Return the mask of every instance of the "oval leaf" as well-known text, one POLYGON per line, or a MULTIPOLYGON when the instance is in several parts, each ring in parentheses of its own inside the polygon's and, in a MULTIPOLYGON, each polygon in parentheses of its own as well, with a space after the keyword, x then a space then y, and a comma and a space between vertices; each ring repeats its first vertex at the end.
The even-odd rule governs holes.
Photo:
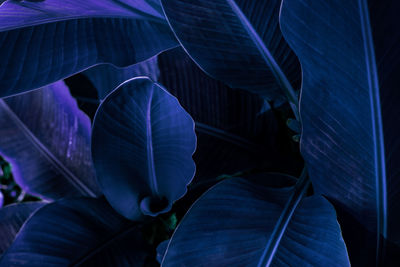
POLYGON ((60 81, 44 88, 24 94, 0 100, 0 154, 4 155, 11 164, 15 180, 27 193, 48 199, 55 199, 68 196, 95 196, 100 194, 96 180, 90 152, 90 119, 79 109, 64 82, 60 81))
MULTIPOLYGON (((397 12, 400 8, 400 1, 372 1, 360 0, 351 4, 347 1, 330 1, 324 2, 309 0, 284 0, 281 17, 282 29, 287 39, 299 56, 303 69, 303 83, 301 101, 301 114, 303 125, 303 134, 301 142, 301 149, 308 167, 315 190, 329 197, 372 233, 377 233, 377 255, 383 253, 380 238, 386 238, 400 245, 400 232, 398 228, 400 221, 400 206, 398 205, 400 164, 400 129, 397 125, 400 112, 400 96, 398 88, 400 81, 400 54, 397 49, 400 39, 400 20, 397 12)), ((375 253, 363 253, 361 257, 370 256, 375 253)))
POLYGON ((182 45, 188 53, 202 69, 217 79, 227 83, 230 87, 246 89, 278 104, 286 101, 285 92, 289 94, 290 101, 297 103, 297 98, 290 83, 297 85, 300 78, 300 67, 297 59, 284 40, 280 31, 278 20, 281 0, 265 1, 241 0, 161 0, 164 10, 171 27, 182 45))
MULTIPOLYGON (((215 266, 257 266, 267 243, 272 236, 286 202, 292 192, 292 188, 269 188, 268 179, 287 179, 286 176, 274 174, 256 182, 239 178, 235 178, 221 182, 209 190, 194 204, 178 226, 169 244, 161 266, 205 266, 211 264, 215 266)), ((272 254, 267 266, 320 266, 323 262, 323 266, 350 266, 345 246, 336 217, 335 211, 328 201, 319 196, 312 196, 301 200, 289 222, 277 246, 277 250, 272 254)))
POLYGON ((144 60, 166 49, 177 46, 177 42, 159 10, 159 2, 152 0, 144 0, 124 2, 111 0, 101 1, 89 0, 85 1, 71 0, 62 1, 58 0, 47 0, 42 2, 12 1, 6 1, 0 7, 0 72, 0 97, 7 96, 38 88, 64 78, 100 63, 110 63, 120 66, 127 66, 144 60))
POLYGON ((78 198, 61 200, 47 205, 38 210, 23 226, 12 244, 0 260, 0 266, 20 266, 39 267, 62 266, 143 266, 144 261, 150 250, 143 239, 139 227, 116 213, 108 204, 105 199, 78 198))
POLYGON ((109 95, 100 106, 95 118, 92 136, 92 153, 98 180, 103 192, 110 203, 119 213, 130 219, 139 219, 143 214, 155 216, 160 213, 170 210, 173 202, 185 194, 187 186, 193 178, 195 171, 195 165, 192 158, 196 145, 196 139, 193 120, 180 105, 176 98, 172 96, 159 85, 146 78, 135 78, 123 84, 109 95))

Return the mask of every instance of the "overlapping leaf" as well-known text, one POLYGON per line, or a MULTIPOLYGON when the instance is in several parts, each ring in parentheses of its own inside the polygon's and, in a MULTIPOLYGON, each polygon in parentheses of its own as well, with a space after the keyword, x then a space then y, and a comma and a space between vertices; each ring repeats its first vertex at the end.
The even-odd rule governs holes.
POLYGON ((400 232, 398 226, 400 222, 398 198, 399 194, 400 154, 399 127, 397 127, 397 119, 400 113, 400 96, 398 88, 400 83, 400 55, 398 47, 400 40, 400 20, 398 14, 400 6, 398 1, 340 1, 284 0, 282 9, 281 22, 284 35, 299 57, 303 68, 303 83, 301 99, 301 115, 303 123, 303 135, 301 143, 301 149, 307 164, 315 190, 324 194, 336 202, 370 231, 378 234, 377 252, 379 257, 383 247, 378 240, 383 237, 400 244, 400 232))
POLYGON ((112 65, 108 64, 102 64, 91 68, 83 73, 84 75, 88 77, 97 90, 100 99, 104 99, 108 94, 122 83, 127 80, 135 77, 142 76, 146 76, 150 78, 154 81, 158 81, 159 71, 157 60, 157 55, 147 60, 124 68, 117 68, 112 65))
POLYGON ((259 94, 269 100, 273 100, 278 104, 286 100, 285 91, 288 95, 290 101, 297 104, 297 98, 290 83, 297 85, 300 77, 300 67, 296 58, 282 37, 278 23, 279 9, 281 1, 277 0, 270 1, 242 0, 162 0, 162 5, 171 27, 182 45, 188 53, 202 69, 217 79, 222 81, 234 88, 242 88, 259 94))
POLYGON ((31 267, 64 266, 142 266, 150 251, 148 246, 142 238, 139 226, 127 220, 115 212, 108 204, 105 199, 78 198, 61 200, 47 205, 38 210, 23 226, 16 237, 14 242, 0 260, 0 266, 27 266, 31 267))
POLYGON ((275 235, 276 224, 288 225, 281 230, 278 239, 272 239, 275 250, 267 256, 268 266, 349 266, 348 257, 334 209, 327 200, 320 196, 313 196, 302 199, 295 210, 291 218, 286 222, 279 219, 289 197, 293 192, 292 187, 278 188, 271 188, 271 186, 281 186, 290 182, 289 176, 270 174, 257 182, 240 178, 233 178, 220 183, 209 190, 193 205, 176 230, 168 246, 166 254, 161 266, 204 266, 212 263, 213 266, 267 266, 259 264, 265 247, 275 235))
POLYGON ((68 196, 95 196, 100 194, 96 181, 90 153, 90 120, 77 106, 64 83, 60 81, 36 91, 0 100, 0 154, 6 157, 12 166, 15 181, 28 193, 48 199, 55 199, 68 196))
POLYGON ((104 1, 50 0, 37 2, 17 1, 10 0, 3 3, 0 7, 0 55, 2 59, 0 63, 0 96, 6 96, 41 87, 66 77, 100 63, 110 63, 120 66, 127 66, 144 60, 166 49, 176 46, 177 44, 161 13, 158 1, 148 0, 133 0, 129 1, 109 0, 104 1))
POLYGON ((26 203, 12 204, 0 209, 0 256, 4 253, 14 240, 21 227, 25 222, 36 210, 45 205, 44 203, 40 202, 28 202, 26 203))
POLYGON ((255 167, 266 168, 276 171, 285 169, 290 172, 299 168, 295 159, 283 158, 285 149, 278 134, 280 127, 273 110, 263 109, 264 102, 260 97, 242 90, 234 90, 208 76, 196 66, 181 48, 176 48, 161 53, 158 57, 124 69, 118 69, 111 66, 100 66, 92 68, 84 73, 95 85, 100 94, 104 95, 115 86, 134 75, 139 76, 144 75, 163 84, 170 93, 177 97, 181 104, 195 120, 198 145, 194 158, 197 167, 196 176, 202 180, 212 178, 225 174, 231 174, 241 171, 247 171, 255 167))
POLYGON ((172 203, 184 195, 186 191, 186 187, 193 178, 195 171, 195 165, 192 158, 196 145, 196 139, 193 120, 180 105, 176 98, 171 95, 158 84, 145 77, 140 77, 128 81, 112 92, 101 104, 95 118, 92 135, 92 153, 98 180, 104 194, 112 206, 121 214, 130 219, 136 220, 144 215, 155 215, 170 210, 172 203))

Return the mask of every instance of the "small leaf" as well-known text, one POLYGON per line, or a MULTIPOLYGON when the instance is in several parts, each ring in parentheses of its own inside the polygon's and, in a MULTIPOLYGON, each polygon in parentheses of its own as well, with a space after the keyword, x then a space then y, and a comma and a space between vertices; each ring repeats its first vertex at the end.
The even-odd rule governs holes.
POLYGON ((126 82, 111 93, 101 104, 95 118, 92 135, 92 153, 98 180, 104 194, 110 203, 119 213, 132 220, 136 220, 145 215, 155 216, 161 213, 169 211, 173 203, 186 193, 186 187, 193 178, 195 171, 195 165, 192 158, 196 145, 196 139, 193 120, 180 105, 176 98, 171 95, 159 85, 144 77, 139 77, 126 82))

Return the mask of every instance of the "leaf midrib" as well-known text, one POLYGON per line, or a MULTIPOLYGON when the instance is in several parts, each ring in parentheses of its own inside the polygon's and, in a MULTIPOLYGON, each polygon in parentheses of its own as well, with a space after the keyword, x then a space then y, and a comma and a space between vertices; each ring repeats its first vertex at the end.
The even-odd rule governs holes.
POLYGON ((376 256, 377 264, 379 261, 382 247, 381 240, 381 236, 385 238, 387 237, 387 206, 386 183, 385 155, 384 146, 384 140, 380 102, 380 92, 378 76, 371 25, 370 24, 368 4, 366 0, 359 0, 358 2, 360 15, 360 22, 364 46, 366 68, 368 79, 368 88, 370 100, 372 130, 373 134, 374 157, 375 172, 376 194, 377 222, 377 247, 376 256))
POLYGON ((15 123, 26 137, 34 146, 50 163, 57 170, 79 191, 84 194, 92 197, 96 197, 96 195, 91 189, 81 182, 79 178, 75 176, 72 172, 67 169, 64 164, 57 159, 52 152, 47 149, 42 143, 21 120, 12 110, 5 102, 5 101, 0 99, 0 106, 2 106, 4 110, 15 123))

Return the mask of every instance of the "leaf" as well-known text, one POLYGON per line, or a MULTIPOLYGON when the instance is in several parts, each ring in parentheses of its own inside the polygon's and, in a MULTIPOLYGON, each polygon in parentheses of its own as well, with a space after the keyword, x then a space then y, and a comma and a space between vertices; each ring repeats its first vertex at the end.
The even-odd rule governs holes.
POLYGON ((2 192, 0 190, 0 208, 3 207, 4 201, 4 197, 2 192))
POLYGON ((159 10, 159 5, 157 1, 144 0, 123 2, 115 0, 97 1, 92 0, 86 1, 69 0, 60 2, 59 0, 48 0, 41 2, 13 1, 9 0, 0 5, 0 55, 2 59, 0 65, 0 97, 7 96, 38 88, 64 78, 100 63, 109 63, 119 66, 127 66, 144 60, 166 49, 177 46, 177 43, 159 10))
POLYGON ((284 40, 280 31, 278 21, 280 0, 267 1, 223 0, 161 0, 168 21, 180 43, 199 66, 211 76, 226 83, 233 88, 242 88, 258 94, 270 101, 275 101, 277 106, 286 100, 285 93, 289 95, 289 100, 297 106, 297 99, 291 84, 297 85, 300 80, 300 67, 296 58, 284 40))
POLYGON ((288 176, 277 174, 268 174, 261 179, 249 180, 238 178, 223 181, 210 189, 194 204, 182 220, 172 237, 163 260, 162 266, 205 266, 212 262, 213 266, 320 266, 322 262, 324 266, 349 266, 348 258, 345 245, 341 235, 334 208, 322 196, 314 196, 301 199, 302 194, 297 196, 298 206, 293 205, 294 213, 282 223, 279 219, 289 198, 293 191, 292 187, 281 187, 294 182, 288 176), (275 251, 268 258, 268 264, 259 265, 263 251, 270 239, 275 240, 275 251), (280 230, 279 239, 272 239, 275 235, 275 229, 280 224, 288 226, 280 230))
POLYGON ((0 266, 27 266, 31 267, 64 266, 142 266, 145 259, 149 252, 149 248, 142 238, 139 225, 133 223, 125 219, 114 211, 104 199, 78 198, 76 199, 65 199, 47 205, 37 211, 21 229, 13 243, 0 260, 0 266))
POLYGON ((4 253, 14 240, 15 237, 26 220, 37 210, 41 207, 45 205, 43 202, 25 202, 27 203, 12 204, 0 209, 0 256, 4 253))
POLYGON ((193 157, 196 164, 196 175, 193 183, 200 183, 206 187, 216 182, 215 178, 221 175, 247 171, 257 168, 265 168, 271 171, 283 171, 297 173, 299 163, 293 158, 287 158, 287 149, 284 147, 288 141, 280 133, 282 127, 278 123, 275 113, 271 110, 265 110, 262 114, 258 113, 266 103, 260 97, 243 90, 234 90, 208 76, 194 64, 180 46, 162 53, 156 57, 121 70, 111 66, 97 66, 83 73, 89 77, 99 91, 109 92, 115 86, 134 76, 148 76, 164 85, 168 91, 178 99, 183 107, 193 118, 196 124, 197 146, 196 152, 193 157))
MULTIPOLYGON (((398 199, 400 185, 399 174, 400 145, 397 118, 400 113, 399 103, 400 97, 398 86, 400 82, 400 54, 397 49, 400 39, 398 10, 400 6, 398 1, 334 1, 284 0, 281 17, 281 25, 284 35, 299 57, 303 70, 303 82, 301 100, 301 114, 303 125, 303 133, 301 141, 301 149, 308 167, 315 190, 327 196, 355 218, 370 231, 377 234, 377 260, 383 247, 380 238, 384 237, 400 245, 400 233, 397 228, 400 222, 398 199)), ((371 253, 363 253, 363 257, 371 253)))
POLYGON ((193 178, 195 171, 195 165, 192 158, 196 145, 196 139, 193 120, 180 105, 176 98, 172 96, 158 84, 145 77, 139 77, 127 81, 109 95, 101 104, 95 118, 92 134, 92 154, 99 184, 108 201, 122 215, 133 220, 138 220, 144 215, 154 216, 169 211, 173 203, 186 193, 186 187, 193 178))
POLYGON ((157 261, 161 264, 161 263, 166 251, 170 240, 168 239, 169 240, 165 240, 160 243, 157 247, 157 253, 156 257, 157 261))
POLYGON ((159 71, 157 61, 157 55, 147 60, 124 68, 117 68, 112 65, 108 64, 102 64, 86 70, 83 74, 89 78, 89 79, 97 89, 99 97, 102 100, 113 90, 126 80, 136 77, 141 76, 146 76, 150 78, 154 81, 157 81, 159 75, 159 71))
POLYGON ((42 89, 0 100, 0 152, 11 164, 15 181, 28 193, 47 199, 56 199, 69 196, 96 196, 100 194, 96 180, 90 152, 90 120, 77 106, 75 101, 69 93, 67 88, 63 82, 59 81, 42 89))

